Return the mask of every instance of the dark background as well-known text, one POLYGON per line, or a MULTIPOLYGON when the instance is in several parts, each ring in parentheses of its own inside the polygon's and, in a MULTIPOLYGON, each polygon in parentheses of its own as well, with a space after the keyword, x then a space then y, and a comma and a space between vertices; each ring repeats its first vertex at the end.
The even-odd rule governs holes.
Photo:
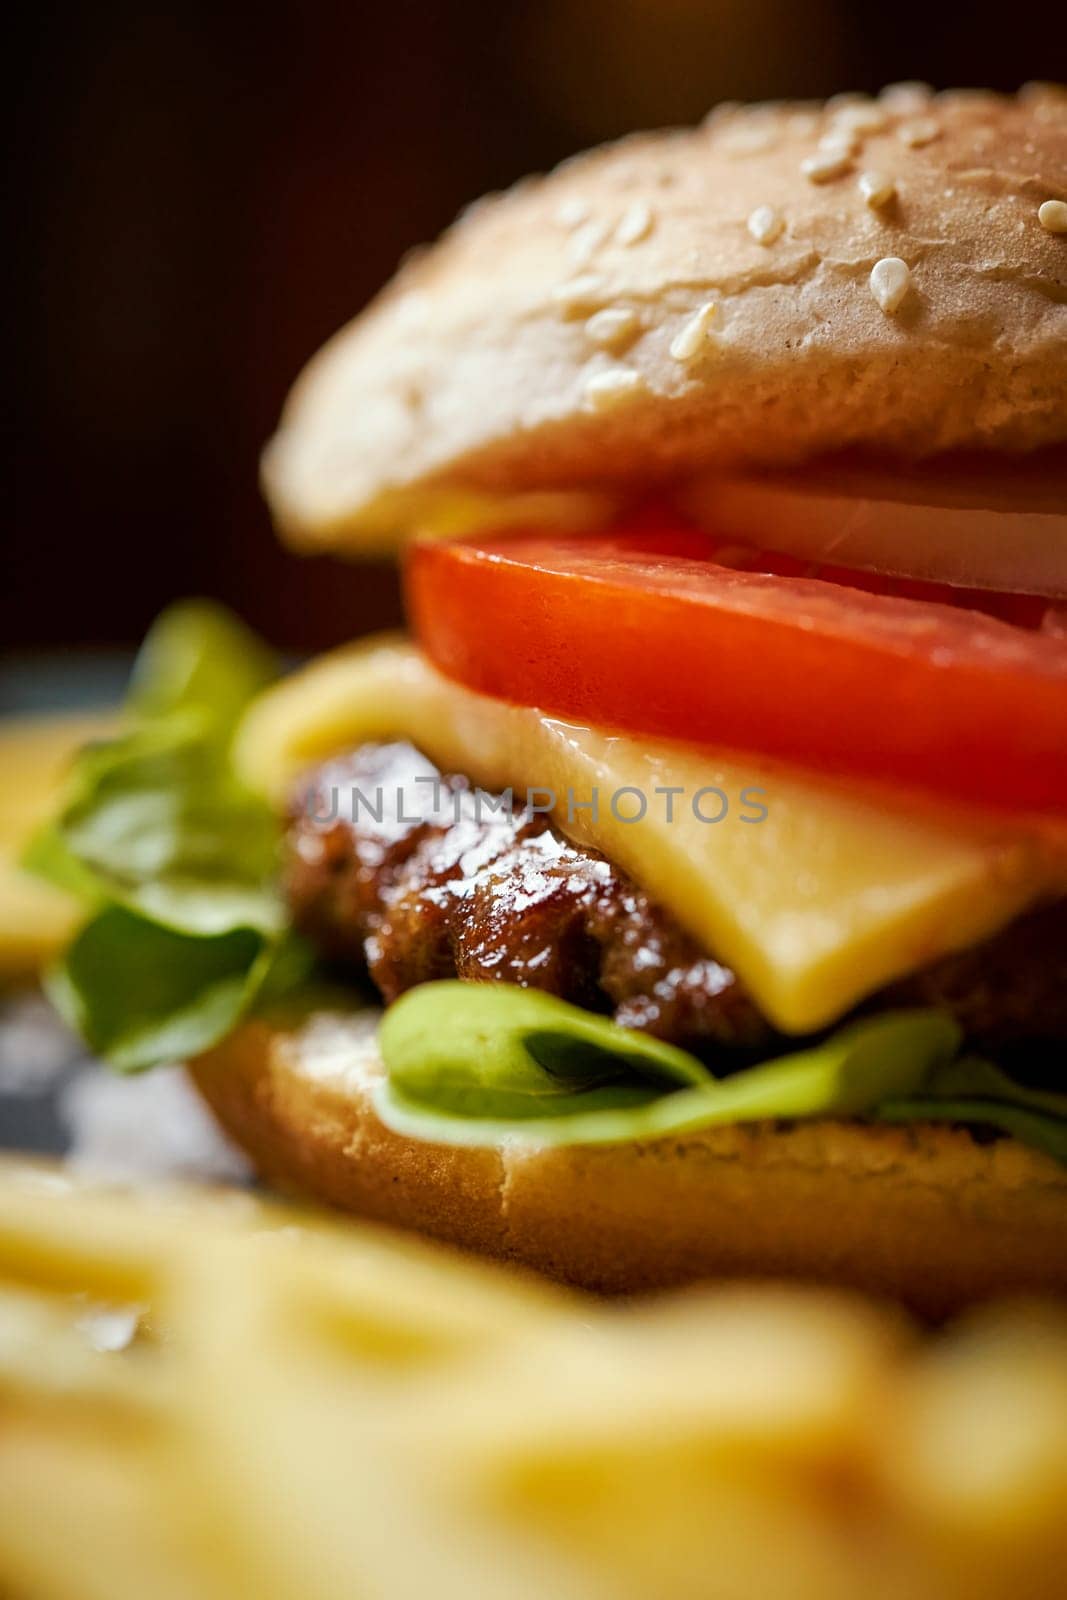
POLYGON ((256 458, 297 368, 325 337, 366 302, 412 245, 434 236, 470 198, 630 127, 697 120, 719 98, 814 96, 909 78, 1010 88, 1029 77, 1067 77, 1067 25, 1049 9, 898 1, 880 6, 837 0, 476 0, 434 4, 264 3, 242 10, 204 4, 161 8, 101 1, 93 6, 36 6, 16 57, 6 253, 14 349, 8 380, 16 459, 0 592, 0 640, 17 649, 132 643, 165 600, 187 591, 220 594, 281 645, 309 650, 398 617, 395 575, 388 569, 295 559, 274 546, 256 484, 256 458))

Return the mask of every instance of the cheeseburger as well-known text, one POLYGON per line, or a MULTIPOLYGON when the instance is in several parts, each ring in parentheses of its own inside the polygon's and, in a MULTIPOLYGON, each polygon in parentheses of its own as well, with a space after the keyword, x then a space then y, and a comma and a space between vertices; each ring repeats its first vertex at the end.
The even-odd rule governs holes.
POLYGON ((158 623, 137 668, 124 736, 84 756, 62 817, 34 850, 39 867, 86 892, 93 910, 51 983, 62 1008, 121 1069, 182 1057, 221 1123, 274 1183, 598 1290, 627 1292, 717 1274, 794 1274, 892 1294, 933 1315, 992 1291, 1067 1287, 1067 99, 1050 85, 1009 97, 902 85, 873 98, 718 109, 700 129, 629 138, 483 202, 417 258, 303 372, 264 457, 263 484, 281 535, 296 549, 359 556, 401 551, 411 632, 345 647, 278 683, 263 648, 211 607, 181 607, 158 623))

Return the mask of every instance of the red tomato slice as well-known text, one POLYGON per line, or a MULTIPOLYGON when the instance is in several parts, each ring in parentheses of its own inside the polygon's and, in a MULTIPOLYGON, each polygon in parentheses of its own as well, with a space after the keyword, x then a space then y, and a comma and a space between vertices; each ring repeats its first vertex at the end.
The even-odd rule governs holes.
POLYGON ((1067 813, 1067 642, 1057 630, 1040 628, 1047 602, 825 569, 816 577, 798 560, 727 548, 708 535, 665 517, 634 522, 602 536, 563 537, 524 535, 414 545, 405 571, 408 607, 415 633, 433 662, 447 675, 479 692, 606 727, 774 757, 825 773, 849 775, 1023 812, 1067 813))

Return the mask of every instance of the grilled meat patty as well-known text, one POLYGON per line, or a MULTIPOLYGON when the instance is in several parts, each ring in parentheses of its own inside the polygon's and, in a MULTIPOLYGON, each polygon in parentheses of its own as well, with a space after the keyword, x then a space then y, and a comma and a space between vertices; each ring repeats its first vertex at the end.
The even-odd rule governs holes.
MULTIPOLYGON (((680 924, 601 854, 569 842, 548 820, 473 789, 462 776, 444 776, 410 743, 369 744, 316 770, 293 798, 285 839, 285 887, 296 925, 327 958, 368 973, 387 1003, 418 983, 441 978, 507 981, 541 989, 708 1057, 723 1047, 745 1055, 771 1047, 779 1037, 733 970, 706 953, 680 924)), ((1031 914, 982 946, 948 957, 875 996, 868 1007, 940 1005, 954 1011, 973 1043, 995 1049, 1032 1039, 1067 1041, 1067 902, 1031 914)))

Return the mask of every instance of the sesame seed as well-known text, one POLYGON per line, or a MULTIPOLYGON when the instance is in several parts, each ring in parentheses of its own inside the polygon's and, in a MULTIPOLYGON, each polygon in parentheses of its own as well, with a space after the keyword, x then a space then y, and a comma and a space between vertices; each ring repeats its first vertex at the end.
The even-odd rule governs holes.
POLYGON ((769 205, 761 205, 752 211, 747 220, 747 230, 757 243, 767 246, 773 243, 780 235, 784 227, 784 220, 776 209, 769 205))
POLYGON ((585 323, 584 332, 591 343, 605 348, 616 349, 632 341, 638 330, 639 322, 636 313, 630 309, 618 307, 607 307, 593 314, 585 323))
POLYGON ((818 150, 831 155, 836 152, 847 158, 855 155, 859 147, 860 142, 857 135, 849 130, 832 128, 818 140, 818 150))
POLYGON ((568 317, 577 316, 594 309, 604 290, 604 280, 598 275, 591 273, 576 277, 558 285, 552 290, 551 299, 568 317))
POLYGON ((833 130, 859 136, 876 133, 885 129, 887 122, 887 115, 883 108, 873 102, 868 102, 844 106, 833 113, 833 130))
POLYGON ((821 150, 801 163, 801 171, 812 183, 823 183, 840 176, 847 171, 851 163, 850 152, 839 147, 821 150))
POLYGON ((629 246, 638 242, 649 234, 653 225, 653 215, 649 205, 639 201, 631 204, 624 213, 617 226, 614 237, 618 245, 629 246))
POLYGON ((722 152, 732 157, 743 157, 768 151, 777 141, 778 135, 776 127, 770 122, 743 123, 739 126, 729 129, 723 134, 720 144, 722 152))
POLYGON ((591 409, 599 411, 610 409, 633 397, 645 387, 644 380, 636 370, 622 366, 617 366, 600 371, 587 379, 584 388, 584 401, 591 409))
POLYGON ((879 260, 872 269, 869 282, 872 295, 882 311, 890 315, 897 310, 909 290, 911 282, 910 270, 904 261, 895 257, 887 257, 879 260))
POLYGON ((798 138, 802 138, 813 135, 818 127, 820 119, 819 113, 812 110, 801 110, 790 114, 787 120, 788 133, 798 138))
POLYGON ((835 114, 850 108, 870 103, 870 98, 867 94, 857 91, 844 91, 829 97, 825 103, 825 109, 828 113, 835 114))
POLYGON ((1018 100, 1029 108, 1036 104, 1058 103, 1062 107, 1067 101, 1067 87, 1063 84, 1052 81, 1030 80, 1021 86, 1018 92, 1018 100))
POLYGON ((858 180, 858 186, 861 196, 869 207, 877 208, 887 205, 896 196, 896 186, 894 180, 886 174, 873 170, 862 172, 858 180))
POLYGON ((897 136, 903 143, 912 148, 924 147, 934 141, 940 134, 940 126, 931 118, 919 118, 901 125, 897 131, 897 136))
MULTIPOLYGON (((499 191, 488 191, 463 205, 456 215, 454 226, 459 227, 466 225, 474 218, 495 210, 506 201, 507 195, 499 191)), ((530 180, 519 180, 512 188, 511 193, 514 194, 520 190, 523 183, 530 180)))
POLYGON ((924 109, 933 97, 933 91, 931 86, 920 81, 904 81, 886 86, 881 92, 879 97, 882 103, 894 111, 903 114, 924 109))
POLYGON ((589 217, 590 211, 589 204, 577 197, 570 197, 561 203, 556 212, 556 221, 565 228, 575 228, 585 221, 589 217))
POLYGON ((713 105, 703 120, 703 126, 713 132, 720 126, 731 122, 746 110, 743 102, 723 100, 713 105))
POLYGON ((609 230, 606 221, 593 219, 579 226, 573 234, 567 245, 567 256, 575 267, 585 266, 604 242, 609 230))
POLYGON ((432 305, 431 297, 426 291, 419 289, 405 291, 394 304, 393 318, 404 326, 427 321, 432 305))
POLYGON ((711 326, 717 314, 716 303, 709 301, 699 308, 683 325, 670 344, 669 353, 674 360, 685 363, 692 361, 701 351, 710 332, 711 326))
POLYGON ((1058 234, 1067 233, 1067 202, 1060 200, 1051 199, 1042 203, 1038 210, 1038 218, 1041 226, 1049 232, 1058 234))
POLYGON ((938 96, 939 103, 943 106, 986 112, 990 110, 990 94, 988 90, 968 88, 941 90, 938 96))

